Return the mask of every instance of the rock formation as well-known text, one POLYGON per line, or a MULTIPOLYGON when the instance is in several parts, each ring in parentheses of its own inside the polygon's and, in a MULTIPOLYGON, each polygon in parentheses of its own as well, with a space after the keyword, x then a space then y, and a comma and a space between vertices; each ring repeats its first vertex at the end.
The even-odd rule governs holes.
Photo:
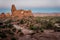
POLYGON ((13 17, 17 17, 21 19, 22 18, 30 16, 33 16, 31 10, 16 10, 15 5, 12 5, 12 10, 11 8, 12 16, 13 17))
POLYGON ((12 5, 11 12, 12 14, 10 16, 10 13, 5 13, 7 14, 2 13, 0 16, 0 18, 11 17, 12 15, 12 19, 16 18, 21 19, 25 17, 33 16, 33 15, 31 10, 24 10, 20 9, 22 10, 17 10, 15 6, 16 5, 12 5))
POLYGON ((16 11, 16 9, 15 5, 12 5, 11 11, 13 15, 13 12, 16 11))
POLYGON ((5 18, 7 16, 3 13, 1 13, 0 16, 0 18, 5 18))

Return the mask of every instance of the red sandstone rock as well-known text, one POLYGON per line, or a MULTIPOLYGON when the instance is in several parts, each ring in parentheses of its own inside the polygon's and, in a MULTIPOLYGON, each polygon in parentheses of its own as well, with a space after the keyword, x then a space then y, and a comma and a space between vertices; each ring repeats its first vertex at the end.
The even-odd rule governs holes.
POLYGON ((24 16, 33 16, 32 11, 30 10, 26 10, 28 11, 24 11, 24 16))
POLYGON ((13 15, 13 12, 16 11, 16 9, 15 5, 12 5, 11 11, 13 15))
POLYGON ((2 13, 0 16, 0 18, 11 17, 12 15, 12 19, 17 18, 17 19, 21 19, 25 17, 33 16, 32 11, 30 10, 16 10, 16 9, 15 5, 12 5, 11 12, 12 12, 11 16, 8 12, 7 14, 2 13))
POLYGON ((15 5, 12 5, 12 10, 11 8, 12 13, 12 17, 18 17, 19 19, 30 16, 33 16, 31 10, 16 10, 15 5))

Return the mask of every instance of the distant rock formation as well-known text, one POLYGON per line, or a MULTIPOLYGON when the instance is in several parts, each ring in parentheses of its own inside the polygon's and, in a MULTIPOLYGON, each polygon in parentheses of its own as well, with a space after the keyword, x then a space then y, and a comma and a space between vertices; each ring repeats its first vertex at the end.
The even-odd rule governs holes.
POLYGON ((5 13, 1 13, 0 16, 0 18, 6 18, 6 17, 5 13))
POLYGON ((33 16, 32 12, 30 11, 32 10, 16 10, 16 9, 15 5, 12 5, 12 10, 11 8, 12 16, 13 17, 17 17, 21 19, 22 18, 30 16, 33 16))

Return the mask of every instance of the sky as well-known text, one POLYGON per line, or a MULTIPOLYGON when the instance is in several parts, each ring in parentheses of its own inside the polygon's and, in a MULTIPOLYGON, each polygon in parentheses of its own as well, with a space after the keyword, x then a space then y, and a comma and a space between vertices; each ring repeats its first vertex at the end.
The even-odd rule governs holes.
POLYGON ((16 4, 14 5, 18 8, 16 9, 30 9, 34 12, 60 12, 60 0, 0 0, 0 13, 3 12, 9 12, 11 8, 11 5, 14 4, 16 4))

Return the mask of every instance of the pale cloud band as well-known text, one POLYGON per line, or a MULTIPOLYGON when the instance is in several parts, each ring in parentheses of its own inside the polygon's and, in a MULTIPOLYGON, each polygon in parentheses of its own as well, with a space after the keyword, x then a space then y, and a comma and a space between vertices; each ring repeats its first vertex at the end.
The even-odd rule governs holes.
POLYGON ((22 7, 20 8, 27 7, 60 7, 60 0, 0 0, 0 8, 3 7, 11 7, 12 4, 14 4, 18 7, 22 7))

